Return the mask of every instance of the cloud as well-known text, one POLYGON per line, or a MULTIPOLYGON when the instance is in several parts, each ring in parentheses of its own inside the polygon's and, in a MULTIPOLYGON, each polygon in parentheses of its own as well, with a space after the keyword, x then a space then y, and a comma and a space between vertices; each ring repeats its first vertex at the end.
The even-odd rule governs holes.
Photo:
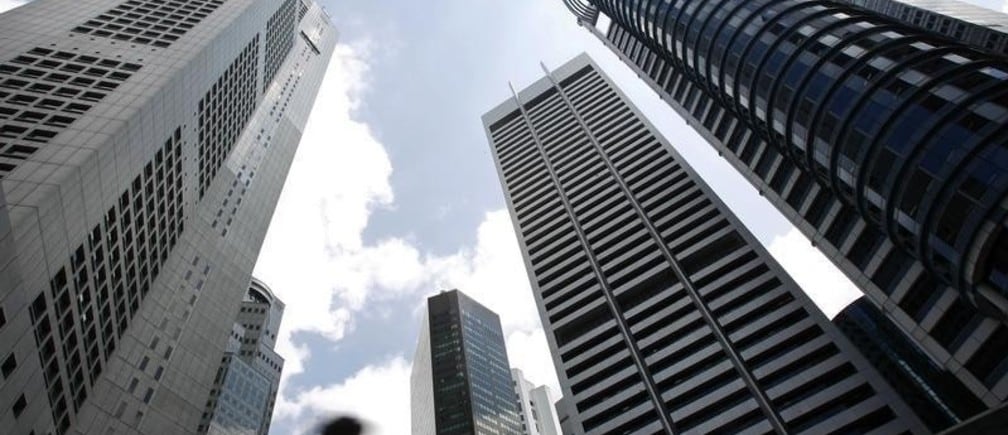
POLYGON ((817 249, 811 246, 810 242, 798 229, 792 228, 789 232, 776 238, 770 243, 768 250, 774 258, 779 259, 783 267, 826 315, 831 318, 841 310, 862 295, 861 291, 817 249))
POLYGON ((27 3, 32 0, 0 0, 0 13, 10 10, 27 3))
MULTIPOLYGON (((334 286, 331 293, 316 287, 297 289, 301 292, 331 294, 335 305, 341 306, 349 316, 364 309, 373 309, 380 303, 393 302, 413 304, 419 309, 427 296, 441 289, 458 288, 500 316, 511 365, 523 370, 529 380, 537 384, 546 384, 557 390, 558 385, 543 330, 540 323, 515 235, 506 210, 487 212, 477 230, 476 245, 446 256, 427 255, 401 239, 389 238, 330 256, 327 271, 352 283, 334 286)), ((274 420, 305 424, 309 416, 348 412, 371 420, 378 433, 407 433, 409 421, 408 367, 399 371, 399 364, 409 366, 411 362, 395 359, 381 364, 369 366, 342 383, 295 392, 282 389, 274 420), (380 414, 373 413, 371 397, 365 394, 358 399, 332 400, 342 394, 355 394, 353 385, 364 380, 375 385, 371 394, 391 400, 390 406, 382 408, 380 414), (384 388, 399 382, 400 387, 384 388)), ((294 368, 285 368, 285 378, 299 372, 304 358, 309 357, 304 349, 290 342, 290 335, 281 336, 294 354, 283 354, 297 361, 294 368)), ((302 319, 297 319, 297 329, 318 332, 302 319)))
POLYGON ((557 385, 522 259, 507 211, 488 212, 479 226, 475 246, 463 247, 449 256, 427 254, 403 237, 386 237, 366 245, 361 237, 373 211, 394 208, 394 194, 389 180, 393 170, 386 149, 368 125, 354 119, 368 85, 367 80, 372 53, 369 43, 338 44, 323 82, 274 215, 254 273, 287 304, 278 340, 278 352, 287 359, 275 420, 310 429, 310 418, 333 412, 350 412, 371 419, 381 433, 405 433, 399 424, 408 424, 408 377, 400 379, 409 363, 400 358, 367 367, 342 383, 296 391, 285 388, 291 378, 303 372, 312 350, 294 339, 295 333, 311 331, 334 343, 353 331, 355 315, 389 302, 421 307, 427 295, 442 289, 458 288, 500 315, 514 365, 524 370, 531 381, 557 385), (376 395, 374 406, 365 395, 354 399, 355 389, 372 382, 371 393, 376 395), (382 406, 382 400, 407 403, 403 408, 389 408, 382 406), (332 399, 342 394, 351 394, 347 400, 332 399), (398 381, 405 389, 394 388, 398 381))
POLYGON ((333 340, 340 340, 352 326, 351 308, 334 300, 334 296, 344 285, 343 278, 332 273, 332 256, 344 251, 360 250, 362 232, 373 209, 391 204, 393 197, 389 181, 392 169, 387 153, 367 125, 354 120, 352 115, 360 103, 360 96, 367 88, 367 46, 339 44, 336 48, 305 129, 301 144, 294 159, 257 263, 255 275, 271 286, 285 303, 287 315, 282 323, 277 350, 287 358, 286 376, 301 372, 303 359, 309 356, 308 348, 295 346, 290 339, 292 332, 310 330, 333 340))
POLYGON ((367 366, 338 384, 324 387, 315 387, 299 393, 289 401, 278 402, 273 420, 282 419, 297 421, 295 433, 308 433, 326 419, 349 414, 365 421, 369 428, 368 435, 395 435, 408 434, 410 430, 410 401, 409 390, 410 364, 399 355, 378 364, 367 366))

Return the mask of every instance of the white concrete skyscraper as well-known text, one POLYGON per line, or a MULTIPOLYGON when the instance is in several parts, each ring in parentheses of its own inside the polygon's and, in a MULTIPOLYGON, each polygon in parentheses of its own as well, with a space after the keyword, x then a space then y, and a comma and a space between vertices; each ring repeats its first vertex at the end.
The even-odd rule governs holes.
POLYGON ((0 432, 20 434, 180 434, 201 432, 203 416, 272 213, 337 37, 328 16, 310 0, 37 0, 0 16, 0 324, 0 432))

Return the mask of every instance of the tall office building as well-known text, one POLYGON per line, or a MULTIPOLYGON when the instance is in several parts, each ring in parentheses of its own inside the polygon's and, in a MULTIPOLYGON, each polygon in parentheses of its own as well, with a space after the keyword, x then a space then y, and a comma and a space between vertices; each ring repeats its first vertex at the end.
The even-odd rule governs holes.
POLYGON ((411 423, 413 435, 513 435, 521 434, 521 424, 507 357, 503 334, 498 316, 458 290, 451 290, 428 298, 412 366, 410 387, 411 401, 411 423))
POLYGON ((527 435, 557 435, 561 434, 556 412, 554 406, 556 400, 550 388, 545 385, 536 386, 526 379, 520 369, 512 368, 511 371, 513 383, 519 406, 522 434, 527 435))
POLYGON ((253 278, 234 322, 231 336, 217 372, 199 431, 213 435, 242 434, 268 435, 284 359, 274 351, 276 339, 285 306, 263 282, 253 278))
POLYGON ((924 432, 918 419, 735 217, 588 57, 582 54, 482 116, 564 395, 561 424, 576 433, 825 433, 883 433, 924 432))
POLYGON ((841 0, 845 2, 882 14, 901 22, 943 35, 957 41, 982 50, 986 50, 1004 55, 1008 53, 1008 15, 975 5, 956 0, 841 0))
POLYGON ((0 428, 9 433, 185 434, 198 432, 215 378, 274 207, 334 45, 335 33, 321 8, 308 0, 36 0, 0 16, 0 179, 3 201, 0 211, 0 341, 3 381, 0 385, 0 428))
POLYGON ((841 330, 925 423, 930 431, 937 432, 947 429, 986 411, 987 407, 973 396, 955 377, 951 376, 914 345, 911 340, 868 300, 862 296, 835 316, 832 322, 841 330))
POLYGON ((1003 58, 950 42, 947 38, 838 2, 743 0, 692 2, 565 0, 584 27, 600 38, 829 258, 924 351, 989 407, 1008 400, 1008 352, 986 352, 981 349, 1008 349, 1008 230, 1006 226, 1008 179, 1008 64, 1003 58))

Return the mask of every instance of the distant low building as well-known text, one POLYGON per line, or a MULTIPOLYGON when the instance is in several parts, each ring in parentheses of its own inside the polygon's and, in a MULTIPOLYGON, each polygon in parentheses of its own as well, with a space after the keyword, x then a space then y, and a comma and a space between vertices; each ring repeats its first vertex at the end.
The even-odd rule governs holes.
POLYGON ((277 334, 285 306, 264 283, 253 278, 239 310, 229 342, 220 365, 200 428, 208 434, 221 435, 235 435, 252 434, 263 435, 268 434, 284 361, 274 350, 277 334))
POLYGON ((515 392, 518 398, 522 421, 522 434, 527 435, 561 435, 560 429, 554 404, 556 400, 551 389, 547 385, 536 386, 526 379, 520 369, 513 368, 511 370, 515 392))

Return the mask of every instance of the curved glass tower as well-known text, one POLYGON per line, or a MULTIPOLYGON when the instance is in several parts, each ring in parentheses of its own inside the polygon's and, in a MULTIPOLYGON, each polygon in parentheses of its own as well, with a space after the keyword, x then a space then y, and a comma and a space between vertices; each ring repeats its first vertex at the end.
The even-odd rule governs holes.
POLYGON ((565 0, 581 24, 603 40, 844 272, 939 364, 945 367, 991 407, 1008 399, 1008 356, 980 350, 1008 348, 1008 232, 1006 228, 1008 181, 1008 60, 871 11, 832 1, 768 0, 673 1, 565 0))
POLYGON ((840 3, 821 1, 720 0, 686 2, 597 0, 591 4, 671 63, 750 126, 757 137, 778 148, 786 158, 859 213, 868 223, 925 266, 939 280, 962 290, 975 302, 1001 314, 1008 313, 1008 261, 997 255, 1008 241, 1005 225, 1008 179, 1008 95, 1008 61, 961 46, 952 45, 927 33, 840 3))

